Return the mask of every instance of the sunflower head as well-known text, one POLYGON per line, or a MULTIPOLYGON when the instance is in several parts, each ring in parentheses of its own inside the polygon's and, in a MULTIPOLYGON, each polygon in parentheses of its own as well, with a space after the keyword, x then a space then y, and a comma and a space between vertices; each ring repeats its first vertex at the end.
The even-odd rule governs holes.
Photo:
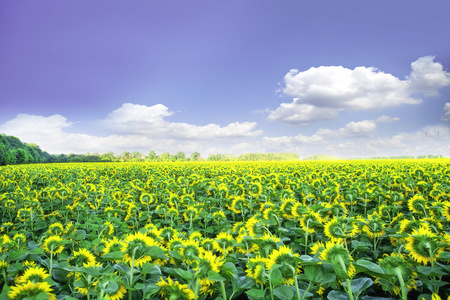
POLYGON ((59 236, 55 235, 52 235, 45 239, 44 243, 43 244, 44 251, 48 253, 57 254, 62 252, 64 248, 64 243, 63 239, 59 236))
POLYGON ((30 281, 34 283, 44 282, 46 278, 50 277, 50 275, 46 270, 41 267, 37 266, 38 267, 31 267, 26 270, 23 274, 23 275, 17 278, 16 283, 17 284, 24 284, 30 281))
POLYGON ((164 297, 165 300, 174 299, 190 300, 195 298, 195 295, 193 291, 189 288, 187 284, 181 284, 177 281, 173 281, 170 277, 167 278, 167 282, 161 277, 159 282, 157 282, 157 284, 160 288, 159 294, 163 297, 164 297))
POLYGON ((268 258, 266 258, 259 256, 257 256, 253 258, 248 259, 246 273, 248 277, 253 278, 255 279, 256 283, 261 284, 265 283, 268 279, 264 276, 266 269, 266 265, 268 262, 268 258))
POLYGON ((419 230, 413 230, 412 234, 406 238, 407 245, 406 243, 405 249, 409 251, 411 256, 419 263, 423 263, 426 266, 428 262, 435 261, 441 252, 445 249, 439 246, 439 240, 440 238, 429 229, 424 227, 419 227, 419 230))
POLYGON ((300 273, 300 267, 299 254, 295 253, 287 246, 283 245, 278 250, 274 250, 269 256, 266 262, 266 269, 271 270, 273 266, 278 265, 281 272, 283 278, 283 282, 288 285, 292 285, 294 282, 294 276, 300 273))
POLYGON ((46 294, 50 300, 56 300, 56 296, 52 292, 51 285, 46 282, 39 282, 33 283, 31 280, 23 284, 11 287, 8 295, 10 299, 34 299, 37 295, 42 294, 46 294))
POLYGON ((406 285, 409 290, 416 288, 416 283, 415 278, 417 277, 417 273, 414 271, 413 267, 403 254, 391 253, 391 255, 384 254, 383 258, 379 259, 379 266, 385 269, 388 276, 389 280, 377 278, 375 282, 381 284, 383 289, 387 291, 392 291, 396 295, 400 294, 401 285, 400 281, 400 277, 406 285))
POLYGON ((348 251, 342 243, 338 242, 337 243, 333 242, 327 242, 325 248, 321 254, 320 259, 327 262, 332 264, 335 272, 338 278, 343 279, 347 279, 353 277, 356 271, 352 263, 353 259, 350 255, 348 251))

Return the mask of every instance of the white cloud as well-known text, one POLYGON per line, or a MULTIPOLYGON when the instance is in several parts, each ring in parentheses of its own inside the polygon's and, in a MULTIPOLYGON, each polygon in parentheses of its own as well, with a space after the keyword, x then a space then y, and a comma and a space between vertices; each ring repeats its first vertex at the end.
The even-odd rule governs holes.
POLYGON ((441 120, 448 122, 450 122, 450 103, 445 103, 444 108, 444 114, 441 118, 441 120))
POLYGON ((398 121, 401 120, 397 117, 393 117, 393 118, 389 116, 385 115, 383 115, 379 117, 375 120, 379 123, 386 123, 391 122, 398 121))
POLYGON ((390 74, 385 73, 373 67, 357 67, 353 70, 339 66, 323 66, 302 71, 295 69, 290 70, 284 77, 285 87, 281 90, 287 95, 295 98, 291 103, 283 103, 276 109, 270 113, 267 119, 271 121, 279 121, 301 125, 306 125, 319 121, 332 119, 336 117, 339 111, 373 111, 406 104, 420 104, 423 100, 417 97, 417 93, 428 95, 437 95, 440 88, 450 85, 450 73, 444 71, 442 65, 433 61, 435 57, 428 56, 420 58, 411 64, 412 70, 411 74, 404 81, 390 74))
POLYGON ((170 122, 163 119, 173 114, 168 108, 161 104, 149 106, 126 103, 108 115, 100 124, 112 132, 109 136, 98 136, 79 133, 73 133, 68 130, 73 124, 61 115, 54 115, 47 117, 34 115, 20 114, 13 119, 0 126, 0 132, 19 137, 22 141, 39 145, 42 149, 50 153, 76 153, 97 152, 101 153, 111 151, 118 153, 125 151, 139 151, 146 153, 151 150, 163 152, 170 151, 174 152, 179 151, 193 152, 211 147, 212 141, 218 144, 223 143, 228 146, 242 142, 241 138, 250 139, 261 134, 262 130, 255 130, 257 124, 253 122, 236 122, 223 126, 212 124, 201 126, 185 123, 170 122))
POLYGON ((359 122, 351 122, 345 125, 345 127, 336 130, 328 129, 319 129, 316 134, 322 137, 335 138, 340 138, 338 139, 347 138, 354 138, 367 137, 374 133, 376 129, 376 122, 372 120, 364 120, 359 122))
POLYGON ((426 56, 420 58, 411 64, 412 70, 411 75, 407 77, 407 81, 408 87, 412 92, 416 92, 423 93, 427 95, 438 95, 438 89, 446 86, 450 85, 450 73, 443 70, 443 65, 434 61, 435 56, 426 56))
POLYGON ((173 115, 166 106, 160 104, 149 106, 126 103, 119 108, 108 115, 101 123, 106 128, 114 132, 125 134, 136 134, 154 137, 168 137, 178 139, 197 139, 204 140, 216 138, 237 137, 250 137, 259 135, 263 132, 260 130, 254 130, 258 123, 252 122, 234 122, 222 127, 216 124, 209 124, 201 126, 178 122, 167 122, 164 118, 173 115))
POLYGON ((305 126, 318 121, 334 119, 337 115, 337 111, 331 108, 326 108, 316 107, 312 105, 306 104, 298 104, 296 99, 291 103, 282 103, 276 110, 271 112, 267 118, 270 121, 276 121, 281 120, 287 123, 295 125, 305 126))

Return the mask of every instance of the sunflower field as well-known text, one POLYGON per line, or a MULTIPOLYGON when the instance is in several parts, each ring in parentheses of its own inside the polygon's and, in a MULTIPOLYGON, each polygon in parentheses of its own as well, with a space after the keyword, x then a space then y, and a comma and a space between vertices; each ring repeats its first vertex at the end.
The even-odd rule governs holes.
POLYGON ((0 300, 89 299, 171 299, 272 299, 352 299, 374 300, 391 299, 450 299, 450 160, 385 160, 377 161, 297 162, 230 162, 41 164, 0 167, 0 300))

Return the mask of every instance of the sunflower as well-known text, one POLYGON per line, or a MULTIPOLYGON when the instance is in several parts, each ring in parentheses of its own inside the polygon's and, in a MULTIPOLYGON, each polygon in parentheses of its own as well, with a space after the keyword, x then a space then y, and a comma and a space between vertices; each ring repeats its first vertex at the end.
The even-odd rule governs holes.
POLYGON ((43 244, 43 248, 45 252, 53 254, 58 254, 62 252, 64 248, 64 244, 62 243, 63 241, 61 237, 56 235, 54 235, 47 238, 46 238, 43 244))
POLYGON ((363 220, 361 230, 369 236, 369 238, 373 239, 385 235, 385 231, 384 230, 385 226, 383 221, 382 221, 377 213, 373 213, 375 214, 369 215, 367 220, 363 220))
POLYGON ((103 290, 104 295, 104 299, 113 300, 119 300, 123 298, 127 291, 120 277, 116 273, 108 273, 100 277, 98 282, 96 285, 97 289, 103 290))
POLYGON ((272 235, 266 232, 263 236, 257 239, 257 243, 259 248, 259 252, 262 256, 267 258, 273 250, 276 250, 280 244, 282 244, 280 239, 276 236, 272 235))
POLYGON ((245 224, 247 230, 250 236, 258 235, 261 235, 265 233, 264 225, 262 221, 260 220, 258 216, 253 216, 247 220, 245 224))
POLYGON ((234 197, 232 202, 230 206, 228 208, 236 214, 241 214, 243 209, 247 206, 245 202, 245 198, 242 196, 236 196, 238 197, 234 197))
POLYGON ((65 232, 64 227, 61 223, 57 222, 50 225, 48 229, 48 232, 53 235, 61 235, 65 232))
POLYGON ((408 200, 408 207, 411 212, 416 213, 424 213, 428 207, 427 201, 424 197, 424 196, 420 194, 417 194, 412 197, 412 198, 408 200))
POLYGON ((201 247, 208 251, 212 251, 214 248, 214 240, 210 238, 202 238, 200 241, 200 243, 201 247))
POLYGON ((191 264, 197 259, 200 254, 201 249, 198 241, 194 240, 183 240, 181 244, 185 247, 183 248, 182 249, 182 253, 181 253, 184 259, 187 263, 191 264))
POLYGON ((332 242, 327 242, 325 247, 320 256, 320 260, 328 262, 332 264, 336 274, 339 279, 346 279, 351 278, 355 275, 356 270, 352 263, 353 259, 347 250, 341 242, 334 242, 330 241, 332 242))
POLYGON ((172 227, 168 226, 167 227, 163 227, 160 231, 159 237, 162 238, 165 243, 169 242, 172 238, 178 235, 178 231, 172 227))
POLYGON ((432 233, 430 229, 420 226, 418 230, 413 230, 412 234, 406 238, 407 245, 406 243, 405 249, 409 251, 411 256, 419 263, 423 263, 425 266, 429 261, 433 265, 439 255, 444 249, 438 246, 439 242, 438 241, 439 238, 436 234, 432 233))
POLYGON ((267 279, 264 275, 266 269, 266 265, 268 262, 268 258, 266 258, 259 256, 255 256, 257 257, 251 258, 249 259, 247 263, 247 267, 246 271, 245 271, 248 277, 255 279, 256 283, 259 284, 264 284, 267 280, 267 279))
POLYGON ((9 298, 12 300, 19 300, 27 298, 28 299, 34 299, 37 295, 42 294, 46 294, 50 300, 57 300, 56 296, 52 292, 51 285, 46 282, 41 282, 33 283, 31 280, 21 285, 10 287, 10 291, 8 293, 9 298))
POLYGON ((226 220, 226 218, 225 214, 221 211, 217 211, 213 213, 213 219, 216 223, 220 224, 220 222, 222 222, 226 220))
POLYGON ((444 216, 447 221, 450 221, 450 201, 446 201, 443 206, 442 211, 443 216, 444 216))
POLYGON ((82 266, 87 267, 94 265, 96 263, 96 259, 94 255, 89 251, 85 248, 82 248, 78 251, 74 251, 73 256, 73 258, 69 260, 73 265, 78 267, 82 266))
POLYGON ((138 232, 134 234, 129 234, 124 240, 124 245, 121 251, 125 253, 123 259, 126 262, 131 264, 134 259, 134 265, 138 266, 142 266, 143 264, 152 260, 151 256, 147 254, 149 247, 154 246, 159 247, 159 244, 151 238, 144 234, 138 232))
POLYGON ((293 210, 294 206, 297 202, 295 199, 291 198, 285 198, 282 202, 281 206, 280 208, 283 213, 283 217, 287 218, 288 219, 293 219, 293 210))
POLYGON ((126 244, 122 241, 117 238, 118 237, 114 237, 111 239, 106 241, 105 244, 105 248, 103 249, 103 253, 105 254, 107 253, 121 251, 126 244))
POLYGON ((321 227, 324 220, 321 218, 319 213, 308 209, 305 214, 301 219, 300 217, 300 225, 303 230, 304 231, 310 233, 314 233, 316 229, 321 227))
POLYGON ((213 246, 214 248, 217 252, 221 252, 223 255, 227 255, 229 251, 233 249, 233 245, 235 241, 232 235, 228 233, 222 232, 220 232, 216 237, 214 240, 213 246))
POLYGON ((25 243, 26 239, 24 235, 20 233, 14 235, 12 240, 17 243, 19 249, 21 243, 25 243))
POLYGON ((326 249, 325 244, 324 245, 323 243, 319 241, 315 243, 311 246, 310 250, 312 255, 320 254, 322 251, 326 249))
POLYGON ((266 269, 271 270, 273 265, 281 265, 279 269, 282 275, 284 284, 289 285, 294 284, 294 277, 300 273, 300 266, 298 258, 300 254, 293 253, 291 249, 284 245, 277 250, 273 250, 266 262, 266 269))
POLYGON ((198 214, 198 210, 193 206, 187 206, 185 210, 183 215, 185 220, 188 221, 192 221, 198 214))
POLYGON ((187 284, 181 284, 177 281, 173 281, 170 277, 167 278, 167 282, 161 277, 160 276, 160 281, 156 283, 160 288, 159 294, 166 300, 173 299, 177 299, 190 300, 195 298, 195 293, 189 288, 187 284))
POLYGON ((218 257, 215 255, 210 251, 202 251, 199 256, 198 263, 193 269, 196 271, 195 276, 199 279, 206 281, 206 283, 214 282, 213 280, 207 279, 209 271, 213 271, 219 273, 220 271, 219 267, 220 268, 223 264, 224 262, 222 258, 218 257))
POLYGON ((103 224, 104 228, 103 227, 104 235, 106 236, 112 236, 114 233, 114 226, 111 222, 107 221, 103 224))
POLYGON ((261 193, 263 192, 263 188, 260 182, 254 182, 249 185, 249 189, 248 191, 251 197, 252 196, 254 198, 258 198, 261 193))
POLYGON ((74 282, 75 290, 79 293, 83 295, 87 295, 91 289, 96 287, 98 282, 97 280, 92 280, 92 276, 88 276, 88 277, 85 276, 81 273, 75 273, 75 278, 74 282))
POLYGON ((202 233, 198 231, 195 231, 189 235, 189 239, 192 240, 194 240, 200 242, 202 238, 202 233))
POLYGON ((336 217, 327 222, 324 226, 324 232, 327 237, 333 242, 343 242, 349 237, 354 237, 359 231, 354 221, 348 218, 336 217))
POLYGON ((18 277, 16 281, 16 284, 24 284, 30 281, 34 283, 44 282, 46 278, 50 277, 50 275, 44 268, 40 267, 30 267, 24 272, 22 276, 18 277))
POLYGON ((236 243, 241 244, 245 247, 237 246, 236 245, 236 250, 235 252, 241 253, 243 254, 256 252, 258 249, 259 248, 258 245, 253 242, 253 239, 246 234, 239 234, 236 238, 236 243))
POLYGON ((401 285, 400 280, 402 280, 408 289, 408 290, 415 289, 417 283, 415 279, 417 277, 417 273, 414 271, 413 267, 407 259, 404 254, 391 253, 391 255, 385 254, 383 258, 379 259, 379 266, 385 269, 388 276, 383 276, 383 279, 377 278, 374 282, 382 285, 383 290, 393 292, 395 295, 399 295, 401 291, 401 285))
POLYGON ((307 212, 308 208, 307 206, 300 202, 298 202, 294 204, 292 208, 292 215, 296 218, 298 219, 302 217, 307 212))
POLYGON ((142 193, 139 198, 139 200, 142 204, 147 206, 155 202, 156 200, 156 196, 154 194, 142 193))

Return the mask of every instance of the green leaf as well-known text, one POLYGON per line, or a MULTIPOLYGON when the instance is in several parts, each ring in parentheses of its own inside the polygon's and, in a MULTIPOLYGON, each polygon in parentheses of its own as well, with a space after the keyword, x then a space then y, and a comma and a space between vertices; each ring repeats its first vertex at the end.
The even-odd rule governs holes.
POLYGON ((212 270, 210 270, 209 272, 208 270, 208 274, 207 279, 208 279, 212 281, 223 281, 227 280, 218 273, 212 270))
MULTIPOLYGON (((104 292, 108 294, 112 294, 116 292, 119 288, 119 287, 118 283, 113 281, 114 282, 109 282, 107 283, 105 288, 103 288, 104 292)), ((104 284, 103 286, 105 286, 104 284)))
POLYGON ((361 294, 361 293, 372 285, 374 284, 373 280, 367 277, 362 277, 364 278, 360 278, 354 279, 351 281, 351 284, 352 292, 357 295, 361 294))
POLYGON ((239 290, 245 290, 249 289, 255 285, 256 283, 255 279, 245 276, 240 276, 236 281, 236 289, 239 290))
POLYGON ((251 289, 245 292, 250 300, 265 300, 265 291, 258 289, 251 289))
POLYGON ((369 271, 370 272, 377 274, 385 274, 385 271, 378 265, 372 262, 365 260, 361 260, 363 259, 359 260, 354 263, 355 267, 359 267, 360 268, 365 272, 369 271))
POLYGON ((169 251, 169 255, 174 258, 178 260, 183 261, 184 257, 179 253, 176 251, 169 251))
POLYGON ((123 257, 124 253, 121 251, 113 251, 115 252, 110 252, 105 254, 101 256, 102 259, 109 260, 119 260, 123 257))
POLYGON ((347 293, 339 291, 333 290, 327 295, 327 299, 332 300, 348 300, 349 298, 347 293))
POLYGON ((38 300, 48 300, 50 299, 47 293, 40 293, 33 299, 38 300))
POLYGON ((361 297, 361 300, 397 300, 394 298, 388 298, 382 297, 370 296, 364 295, 366 296, 361 297))
POLYGON ((291 287, 283 285, 281 285, 274 289, 273 292, 274 296, 275 296, 282 300, 292 300, 294 296, 294 292, 291 287))
POLYGON ((29 253, 28 250, 24 249, 21 250, 13 251, 12 250, 9 254, 9 260, 12 261, 19 261, 23 260, 27 257, 29 253))
POLYGON ((310 282, 317 284, 322 284, 334 282, 336 280, 336 276, 331 265, 312 265, 308 266, 304 266, 304 273, 300 275, 300 279, 305 279, 310 282))
POLYGON ((142 265, 141 273, 146 274, 156 275, 160 275, 162 274, 160 268, 150 263, 146 263, 142 265))
POLYGON ((441 252, 438 258, 438 259, 443 260, 450 260, 450 252, 441 252))
MULTIPOLYGON (((275 287, 283 284, 283 279, 281 271, 279 269, 279 264, 278 267, 272 269, 272 270, 270 273, 270 280, 274 288, 275 287)), ((276 266, 275 264, 274 266, 276 266)))
POLYGON ((30 251, 29 250, 29 254, 34 254, 43 255, 44 253, 44 249, 42 247, 39 247, 35 248, 30 251))
POLYGON ((149 283, 151 284, 147 284, 144 290, 144 297, 145 299, 149 299, 155 294, 159 291, 160 287, 157 284, 153 283, 149 283))
POLYGON ((180 279, 187 280, 191 280, 193 276, 193 275, 190 271, 181 269, 182 268, 168 268, 166 271, 166 272, 175 277, 180 279))
POLYGON ((148 251, 146 251, 146 254, 150 255, 152 259, 168 259, 168 258, 165 254, 164 250, 160 248, 157 246, 150 246, 148 251))
POLYGON ((424 275, 429 276, 441 276, 446 275, 446 272, 437 267, 425 266, 418 266, 417 268, 417 272, 424 275))

